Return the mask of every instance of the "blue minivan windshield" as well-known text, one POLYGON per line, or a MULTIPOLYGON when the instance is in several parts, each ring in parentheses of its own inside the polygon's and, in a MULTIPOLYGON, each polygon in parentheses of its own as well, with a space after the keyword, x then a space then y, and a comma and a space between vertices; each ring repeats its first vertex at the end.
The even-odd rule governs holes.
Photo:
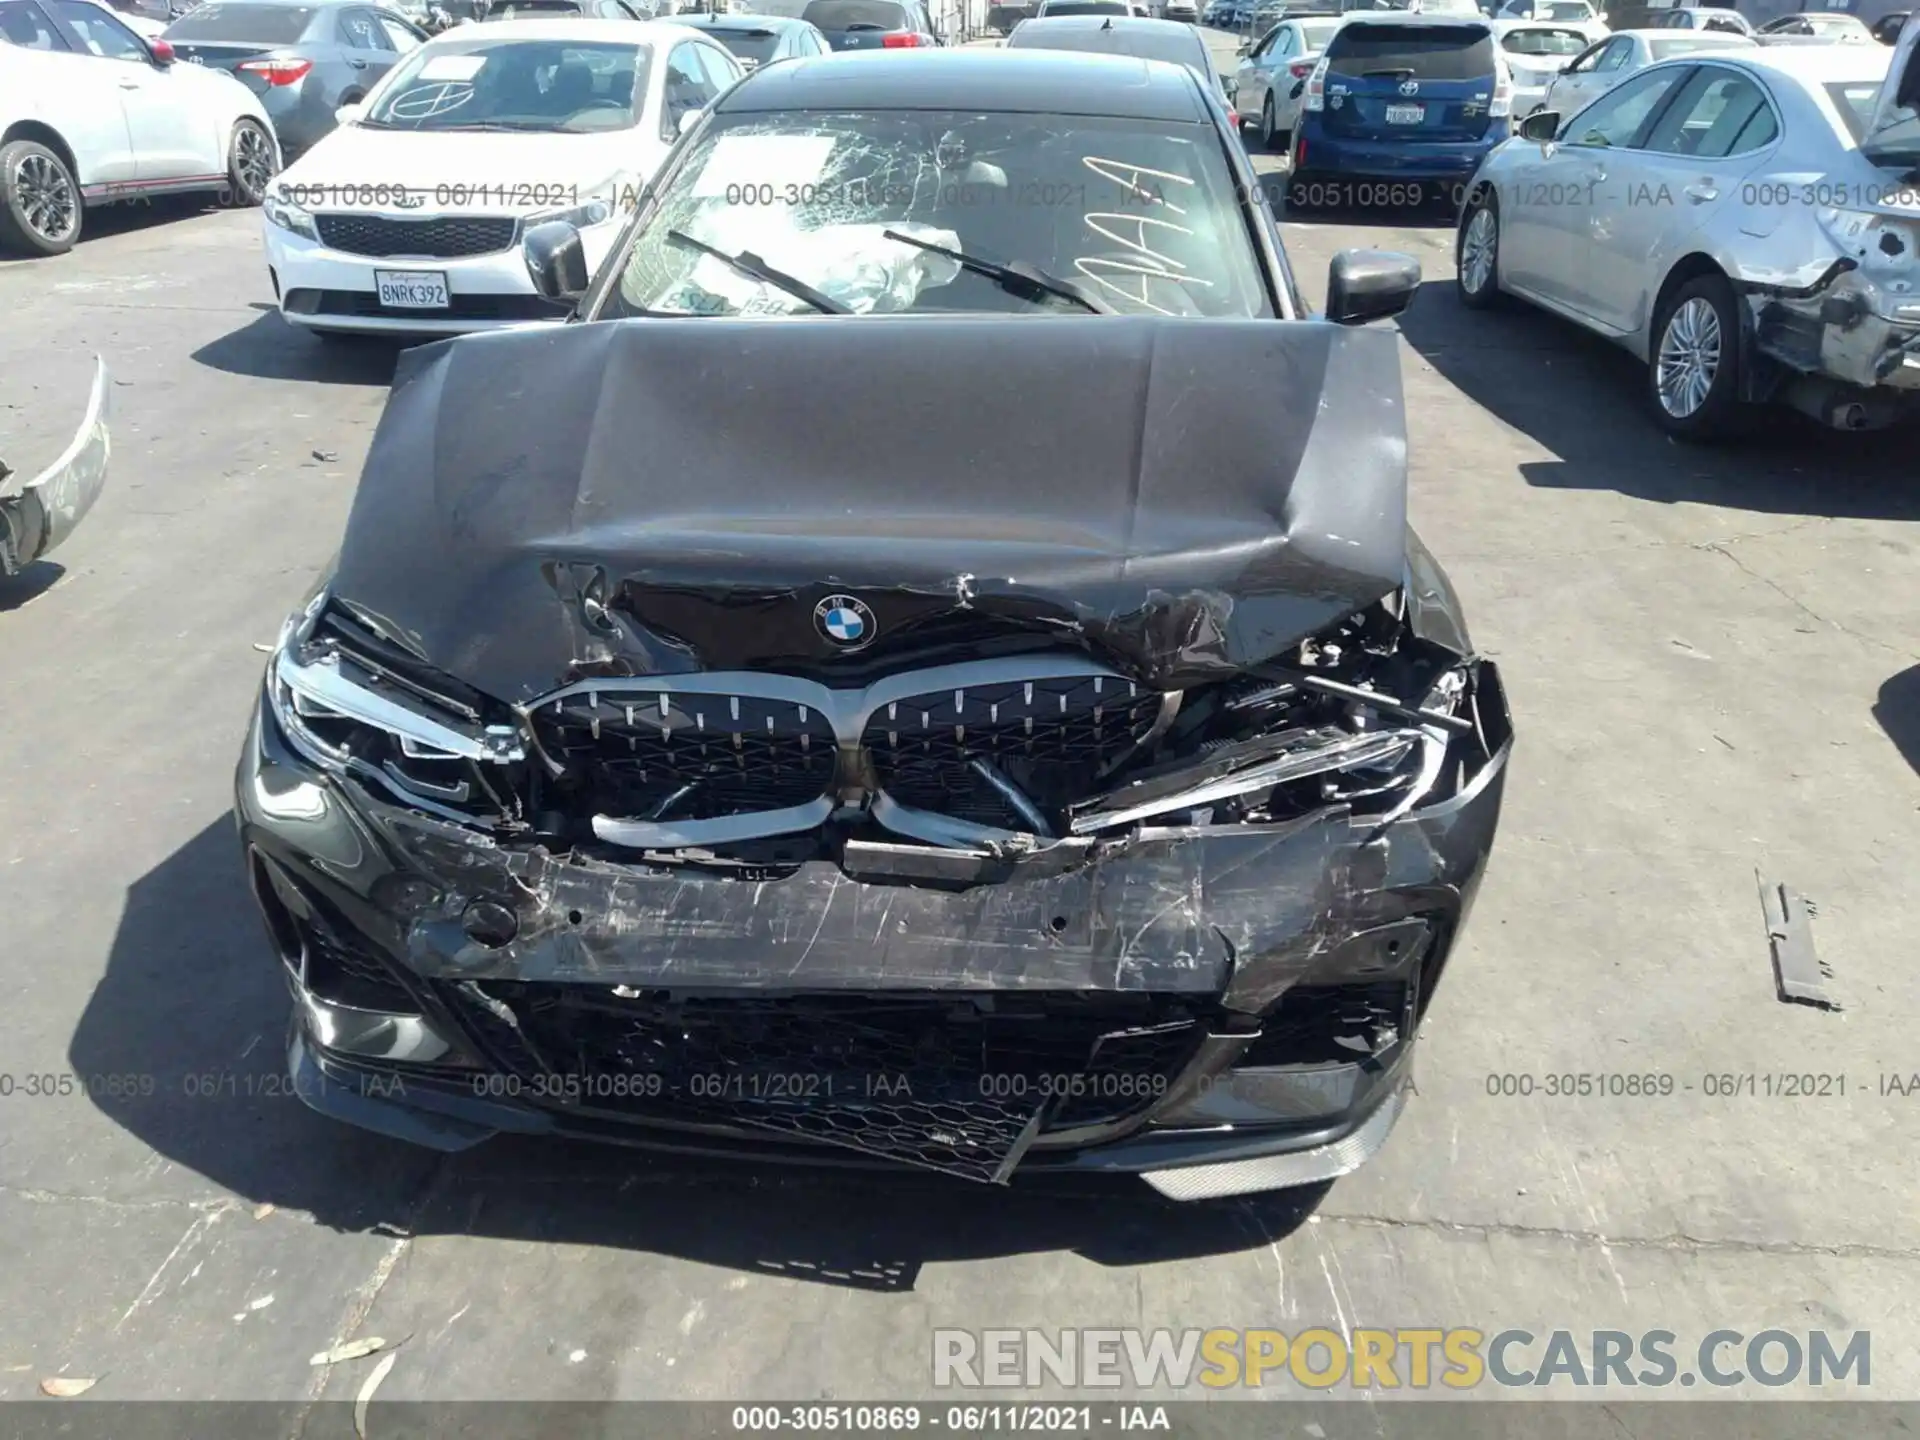
POLYGON ((1326 53, 1329 71, 1352 77, 1389 77, 1436 81, 1466 81, 1494 75, 1497 65, 1492 33, 1485 24, 1405 24, 1362 22, 1345 24, 1331 40, 1326 53))

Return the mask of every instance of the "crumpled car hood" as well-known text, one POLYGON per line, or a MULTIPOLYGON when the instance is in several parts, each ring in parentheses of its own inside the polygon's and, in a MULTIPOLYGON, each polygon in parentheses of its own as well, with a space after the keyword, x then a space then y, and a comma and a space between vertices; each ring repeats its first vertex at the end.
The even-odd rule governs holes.
POLYGON ((1406 575, 1405 426, 1395 335, 1308 321, 981 316, 645 319, 499 332, 421 347, 403 356, 358 489, 331 588, 335 595, 437 668, 515 704, 586 677, 751 668, 810 674, 845 660, 814 623, 814 606, 843 592, 868 604, 879 629, 866 661, 954 645, 1068 643, 1154 688, 1177 688, 1264 660, 1400 585, 1406 575))

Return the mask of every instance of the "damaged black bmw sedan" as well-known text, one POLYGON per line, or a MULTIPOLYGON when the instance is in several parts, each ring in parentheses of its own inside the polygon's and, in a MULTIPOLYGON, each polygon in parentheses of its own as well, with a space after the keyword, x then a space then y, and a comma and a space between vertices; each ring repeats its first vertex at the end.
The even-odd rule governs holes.
POLYGON ((274 652, 236 780, 244 861, 295 999, 289 1054, 297 1092, 325 1114, 428 1145, 458 1150, 501 1132, 562 1134, 767 1160, 921 1167, 994 1184, 1042 1170, 1133 1172, 1187 1200, 1317 1182, 1353 1170, 1382 1144, 1407 1095, 1414 1036, 1456 945, 1494 839, 1512 733, 1499 672, 1472 649, 1450 583, 1406 523, 1406 440, 1396 335, 1361 323, 1405 308, 1419 273, 1404 257, 1348 251, 1333 262, 1325 314, 1308 312, 1225 112, 1185 69, 1116 57, 935 51, 797 61, 749 76, 689 129, 602 270, 589 280, 564 222, 524 238, 543 291, 576 302, 574 323, 443 341, 403 355, 335 562, 274 652))

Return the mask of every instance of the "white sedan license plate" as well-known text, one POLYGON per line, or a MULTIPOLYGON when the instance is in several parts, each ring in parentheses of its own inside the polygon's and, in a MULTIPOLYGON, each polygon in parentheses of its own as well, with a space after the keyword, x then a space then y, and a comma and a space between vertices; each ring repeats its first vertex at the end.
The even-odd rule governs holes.
POLYGON ((375 270, 378 302, 384 307, 410 309, 450 309, 450 297, 444 272, 401 272, 375 270))
POLYGON ((1424 120, 1425 105, 1413 104, 1411 105, 1390 105, 1386 108, 1385 117, 1388 124, 1404 125, 1419 124, 1424 120))

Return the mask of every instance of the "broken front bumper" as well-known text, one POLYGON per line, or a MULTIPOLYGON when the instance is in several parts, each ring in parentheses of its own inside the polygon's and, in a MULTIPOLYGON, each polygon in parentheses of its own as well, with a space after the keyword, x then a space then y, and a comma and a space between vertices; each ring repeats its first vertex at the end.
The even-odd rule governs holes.
POLYGON ((0 577, 12 575, 62 544, 85 517, 104 488, 109 454, 110 378, 104 361, 98 359, 87 411, 78 430, 60 458, 31 478, 11 472, 0 462, 0 577))
POLYGON ((1289 824, 1143 828, 1120 840, 1063 842, 1014 859, 957 861, 926 847, 879 845, 762 881, 548 856, 395 807, 299 758, 262 705, 237 773, 237 816, 252 880, 298 1002, 290 1058, 299 1094, 328 1114, 424 1144, 461 1149, 497 1132, 563 1133, 663 1147, 825 1163, 910 1164, 995 1182, 1038 1169, 1129 1170, 1182 1199, 1310 1183, 1352 1170, 1382 1142, 1401 1106, 1415 1031, 1469 910, 1493 842, 1512 737, 1495 666, 1478 661, 1470 685, 1482 756, 1451 797, 1386 824, 1334 808, 1289 824))

